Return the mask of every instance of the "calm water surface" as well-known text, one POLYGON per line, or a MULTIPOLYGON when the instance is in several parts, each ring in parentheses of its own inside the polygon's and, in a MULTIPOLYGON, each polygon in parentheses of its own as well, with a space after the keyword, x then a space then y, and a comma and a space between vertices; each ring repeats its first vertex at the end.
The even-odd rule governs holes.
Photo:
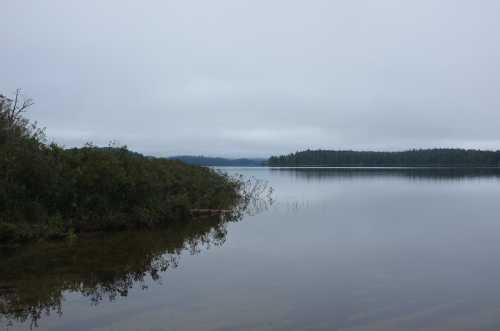
POLYGON ((500 330, 500 174, 497 170, 405 169, 304 169, 225 168, 226 171, 267 180, 274 189, 274 204, 253 211, 238 222, 225 223, 218 219, 205 219, 191 225, 154 233, 121 234, 63 243, 0 250, 0 326, 9 330, 26 330, 31 326, 43 330, 349 330, 500 330))

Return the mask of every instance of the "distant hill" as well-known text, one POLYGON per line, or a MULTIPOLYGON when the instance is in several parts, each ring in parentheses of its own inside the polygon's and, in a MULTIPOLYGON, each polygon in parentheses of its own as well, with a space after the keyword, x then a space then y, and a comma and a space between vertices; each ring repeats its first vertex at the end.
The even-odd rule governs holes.
POLYGON ((188 156, 184 155, 182 156, 178 156, 168 157, 171 159, 180 160, 188 164, 194 165, 205 166, 263 166, 267 159, 251 158, 243 158, 233 159, 217 157, 193 156, 188 156))
POLYGON ((359 151, 311 150, 301 151, 281 156, 273 156, 268 160, 267 165, 272 166, 364 166, 368 167, 375 166, 404 166, 423 167, 427 166, 442 167, 500 167, 500 151, 490 151, 443 148, 437 148, 435 149, 424 149, 393 152, 359 151))

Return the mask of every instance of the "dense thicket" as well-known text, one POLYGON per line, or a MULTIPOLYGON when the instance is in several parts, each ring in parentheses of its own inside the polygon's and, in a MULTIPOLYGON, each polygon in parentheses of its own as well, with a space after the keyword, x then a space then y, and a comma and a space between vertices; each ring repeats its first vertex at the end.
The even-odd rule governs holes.
POLYGON ((13 100, 0 96, 0 242, 26 240, 41 237, 56 237, 75 232, 145 227, 166 224, 188 215, 191 208, 208 208, 213 209, 228 208, 239 199, 239 182, 206 168, 187 165, 179 161, 151 158, 130 152, 125 148, 97 148, 89 144, 83 148, 66 150, 54 144, 45 144, 43 132, 29 122, 22 114, 31 102, 19 103, 17 97, 13 100))
POLYGON ((268 161, 268 166, 430 166, 447 167, 480 166, 495 167, 500 166, 500 151, 489 151, 441 148, 443 149, 425 149, 396 152, 351 151, 315 150, 310 150, 302 151, 282 156, 273 156, 268 161))

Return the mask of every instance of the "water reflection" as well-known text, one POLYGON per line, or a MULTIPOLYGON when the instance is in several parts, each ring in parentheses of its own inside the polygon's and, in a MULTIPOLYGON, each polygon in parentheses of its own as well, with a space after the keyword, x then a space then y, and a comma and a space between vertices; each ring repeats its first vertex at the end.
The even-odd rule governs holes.
MULTIPOLYGON (((95 237, 70 243, 44 244, 0 251, 0 313, 3 325, 12 320, 14 330, 23 330, 38 321, 41 330, 339 330, 363 331, 382 330, 498 330, 500 326, 500 266, 490 258, 500 253, 499 171, 495 169, 290 169, 247 168, 230 171, 267 180, 275 190, 273 207, 245 221, 229 224, 242 218, 242 212, 233 219, 205 218, 161 232, 123 233, 110 237, 95 237), (211 247, 221 246, 201 256, 190 256, 211 247), (96 310, 88 304, 100 304, 96 310)), ((246 214, 267 208, 265 204, 248 197, 246 204, 253 207, 246 214)))
POLYGON ((2 277, 0 281, 0 312, 9 323, 15 320, 23 322, 30 321, 32 326, 36 326, 43 314, 62 313, 62 298, 65 291, 78 292, 89 298, 92 304, 96 304, 105 299, 113 300, 118 296, 127 296, 129 289, 136 285, 144 289, 148 287, 144 279, 149 278, 158 282, 161 273, 178 266, 181 253, 186 250, 195 255, 202 249, 223 244, 227 234, 226 225, 231 219, 213 217, 182 224, 178 224, 168 230, 154 232, 126 233, 88 238, 74 242, 33 244, 28 247, 9 249, 4 248, 1 252, 0 273, 2 277))
POLYGON ((500 178, 500 168, 427 168, 423 167, 419 168, 383 168, 370 168, 358 167, 340 168, 318 167, 280 168, 269 168, 271 171, 301 178, 308 179, 322 179, 330 177, 341 179, 369 177, 396 177, 420 180, 457 180, 477 178, 500 178))
POLYGON ((126 297, 132 288, 148 289, 148 280, 158 282, 167 271, 178 267, 182 253, 195 255, 214 246, 222 246, 226 240, 227 224, 241 220, 244 215, 254 215, 266 209, 272 204, 271 191, 266 182, 250 179, 244 184, 242 201, 231 212, 220 215, 198 215, 188 222, 184 221, 174 224, 167 229, 161 229, 157 231, 125 232, 114 234, 101 234, 89 235, 77 240, 61 242, 42 242, 19 247, 0 247, 0 325, 12 326, 14 322, 28 323, 31 328, 36 327, 41 319, 54 313, 62 316, 64 297, 69 293, 74 292, 87 297, 93 306, 104 300, 114 301, 117 297, 126 297))

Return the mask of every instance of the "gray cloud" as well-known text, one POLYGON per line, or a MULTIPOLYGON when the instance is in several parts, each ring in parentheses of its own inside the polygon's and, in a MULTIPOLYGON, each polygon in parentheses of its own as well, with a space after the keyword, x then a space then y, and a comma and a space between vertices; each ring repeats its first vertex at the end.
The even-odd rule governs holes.
POLYGON ((234 156, 265 156, 304 148, 399 149, 419 147, 450 146, 498 149, 500 145, 500 95, 500 39, 499 2, 492 0, 467 1, 463 0, 295 1, 288 0, 260 1, 221 0, 207 1, 103 1, 31 0, 2 3, 0 70, 0 92, 8 93, 20 87, 37 102, 30 117, 48 127, 47 132, 52 139, 67 146, 80 145, 88 141, 102 144, 115 139, 139 151, 156 155, 195 154, 234 156))

